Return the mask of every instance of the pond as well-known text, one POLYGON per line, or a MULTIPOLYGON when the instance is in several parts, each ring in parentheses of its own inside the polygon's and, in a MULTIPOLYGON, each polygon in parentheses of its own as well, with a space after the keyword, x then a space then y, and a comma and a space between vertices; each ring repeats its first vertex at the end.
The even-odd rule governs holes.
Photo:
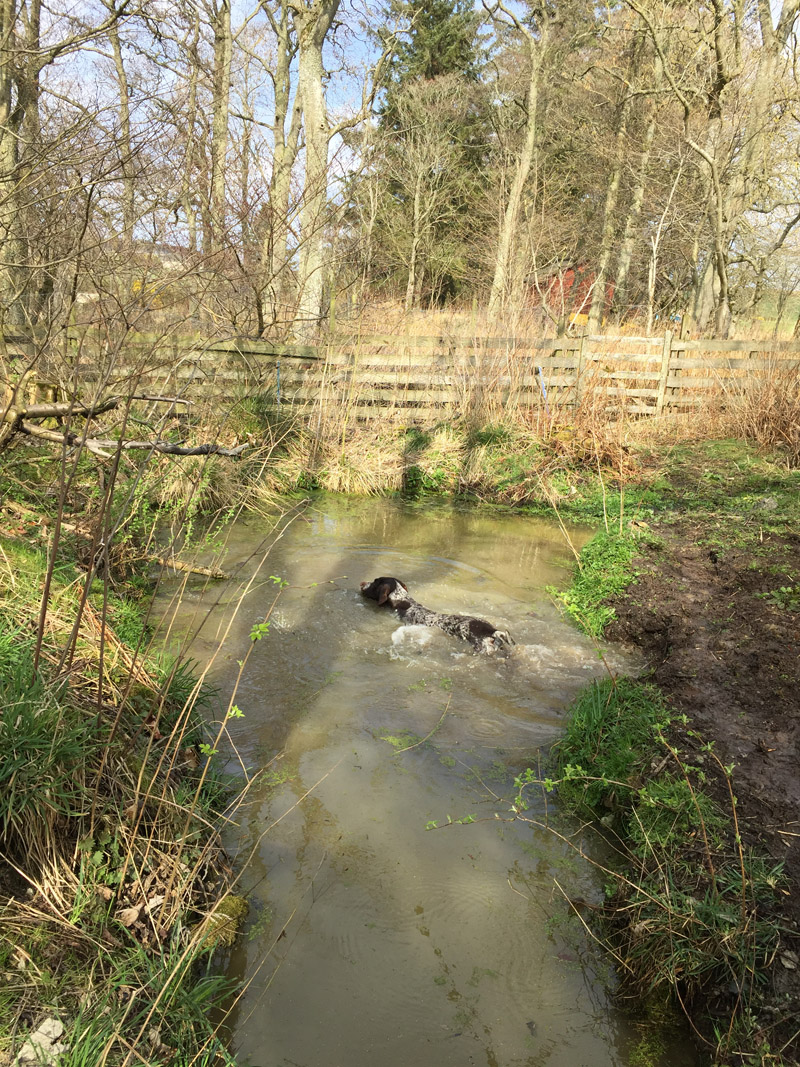
MULTIPOLYGON (((546 818, 567 835, 576 829, 560 823, 551 798, 536 795, 524 821, 512 816, 513 776, 541 759, 561 732, 568 704, 589 679, 631 666, 620 649, 598 649, 560 616, 545 587, 567 584, 574 555, 591 533, 525 517, 373 500, 331 499, 319 500, 284 517, 276 537, 255 517, 234 525, 223 564, 236 580, 184 593, 173 625, 196 634, 189 654, 210 666, 209 677, 227 698, 253 645, 234 696, 243 717, 231 720, 232 770, 269 768, 239 812, 229 845, 249 861, 242 880, 251 902, 250 922, 230 961, 230 974, 248 983, 228 1020, 238 1056, 257 1067, 404 1067, 626 1064, 634 1035, 607 991, 608 976, 565 898, 599 901, 603 890, 596 869, 542 823, 546 818), (511 632, 517 645, 508 659, 487 657, 441 631, 402 625, 396 614, 359 596, 360 581, 395 575, 429 608, 478 615, 511 632), (267 616, 270 631, 254 645, 249 632, 267 616)), ((168 617, 169 590, 163 591, 159 609, 168 617)), ((673 1049, 670 1064, 694 1062, 673 1049)))

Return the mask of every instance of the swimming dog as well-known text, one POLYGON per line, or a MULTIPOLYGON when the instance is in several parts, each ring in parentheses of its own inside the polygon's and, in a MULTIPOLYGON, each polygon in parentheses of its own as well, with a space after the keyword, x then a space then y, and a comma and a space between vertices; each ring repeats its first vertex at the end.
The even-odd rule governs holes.
POLYGON ((362 595, 377 602, 379 606, 388 606, 395 610, 405 623, 438 627, 450 635, 469 642, 477 651, 489 654, 508 653, 514 643, 509 633, 499 629, 486 621, 472 616, 440 613, 427 608, 417 602, 411 597, 405 584, 394 577, 379 577, 370 582, 362 582, 359 587, 362 595))

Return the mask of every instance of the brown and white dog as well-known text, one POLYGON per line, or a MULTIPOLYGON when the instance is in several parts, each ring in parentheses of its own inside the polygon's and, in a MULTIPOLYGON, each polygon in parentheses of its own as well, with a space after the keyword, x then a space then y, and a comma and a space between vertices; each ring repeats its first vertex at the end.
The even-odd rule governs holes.
POLYGON ((508 632, 500 630, 484 620, 470 616, 440 613, 424 607, 411 597, 404 583, 394 577, 379 577, 370 582, 361 582, 360 587, 362 595, 377 602, 379 606, 389 606, 400 616, 404 623, 438 627, 450 635, 468 641, 476 650, 489 654, 508 653, 514 643, 508 632))

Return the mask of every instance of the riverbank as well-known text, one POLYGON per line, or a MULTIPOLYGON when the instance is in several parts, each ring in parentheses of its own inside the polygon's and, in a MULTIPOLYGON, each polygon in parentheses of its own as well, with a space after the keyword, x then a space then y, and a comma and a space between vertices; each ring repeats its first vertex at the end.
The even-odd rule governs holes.
MULTIPOLYGON (((800 640, 800 476, 777 456, 762 456, 738 441, 720 441, 678 448, 660 471, 658 499, 645 505, 631 492, 627 512, 613 537, 602 536, 586 554, 592 580, 577 583, 564 599, 571 611, 588 628, 643 649, 649 664, 648 678, 665 709, 661 728, 648 739, 624 776, 638 803, 645 801, 672 821, 667 835, 642 834, 642 819, 612 785, 602 789, 593 812, 620 832, 633 860, 608 909, 611 939, 625 958, 632 958, 640 994, 646 974, 651 988, 677 997, 695 1027, 700 1044, 723 1063, 796 1063, 798 1055, 800 902, 800 640), (626 548, 627 579, 617 571, 621 544, 626 548), (677 783, 685 795, 668 797, 664 782, 677 783), (664 937, 675 954, 664 971, 664 937), (642 904, 642 893, 658 904, 649 910, 642 904), (626 813, 616 822, 615 804, 626 813)), ((561 768, 579 760, 586 737, 564 745, 561 768)), ((590 772, 600 776, 620 774, 600 758, 590 772)))
MULTIPOLYGON (((731 773, 742 841, 786 869, 767 889, 780 940, 768 941, 770 996, 747 997, 733 978, 712 997, 702 990, 693 994, 705 1013, 698 1027, 713 1044, 712 1013, 746 1012, 754 1019, 741 1050, 766 1062, 792 1063, 797 953, 793 907, 797 883, 796 715, 791 696, 797 691, 798 475, 785 459, 729 439, 697 443, 680 434, 634 437, 623 426, 600 431, 564 426, 540 435, 521 427, 418 431, 390 435, 397 463, 389 468, 365 436, 293 457, 291 434, 272 461, 269 450, 236 468, 221 456, 171 466, 157 473, 158 510, 139 518, 136 541, 118 538, 106 577, 96 575, 83 608, 79 608, 91 541, 110 519, 94 504, 88 479, 72 486, 71 512, 82 511, 83 530, 70 513, 63 527, 70 538, 55 567, 47 566, 57 487, 22 493, 2 513, 2 596, 4 676, 14 680, 3 712, 4 736, 34 738, 21 759, 30 779, 21 791, 19 770, 5 810, 4 938, 0 963, 8 979, 0 996, 0 1054, 20 1046, 20 1036, 49 1018, 69 1025, 51 1043, 69 1045, 75 1034, 105 1062, 124 1062, 132 1044, 155 1065, 182 1050, 201 1064, 224 1054, 207 1024, 209 1005, 225 988, 207 967, 210 957, 203 920, 230 897, 230 873, 218 845, 217 818, 228 799, 206 760, 216 742, 201 735, 194 678, 183 669, 140 661, 143 608, 128 595, 147 588, 139 576, 152 552, 141 532, 169 519, 180 547, 191 524, 202 525, 198 496, 228 515, 242 501, 269 508, 278 489, 341 488, 365 492, 404 488, 407 497, 450 494, 468 505, 506 507, 563 521, 600 524, 613 551, 584 556, 583 588, 566 599, 573 615, 589 628, 643 647, 668 706, 684 766, 699 766, 715 799, 733 826, 727 773, 715 777, 701 746, 709 743, 731 773), (43 688, 31 686, 38 634, 43 688), (47 614, 40 615, 41 589, 52 581, 47 614), (20 715, 42 730, 21 736, 20 715), (38 789, 41 779, 53 784, 57 797, 38 789), (154 1000, 136 989, 162 988, 154 1000)), ((726 847, 729 859, 742 859, 735 830, 726 847)), ((649 849, 658 872, 663 853, 649 849)))
POLYGON ((0 541, 0 1051, 0 1064, 163 1064, 184 1062, 217 1067, 230 1062, 208 1013, 232 988, 210 965, 215 949, 231 941, 244 904, 233 893, 233 878, 218 831, 234 796, 207 756, 214 739, 199 713, 209 694, 187 663, 148 653, 147 599, 140 585, 114 590, 101 581, 91 582, 84 600, 84 576, 71 562, 49 567, 47 551, 28 542, 29 530, 11 528, 6 511, 0 541), (48 612, 40 615, 43 588, 48 590, 48 612))

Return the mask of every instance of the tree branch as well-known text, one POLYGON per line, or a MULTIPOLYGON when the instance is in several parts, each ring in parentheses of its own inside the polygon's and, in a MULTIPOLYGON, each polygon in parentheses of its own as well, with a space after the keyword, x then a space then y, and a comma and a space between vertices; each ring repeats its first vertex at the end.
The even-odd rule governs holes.
MULTIPOLYGON (((9 406, 0 417, 0 448, 7 445, 12 436, 18 432, 42 440, 62 445, 85 447, 91 452, 104 458, 110 458, 114 450, 147 450, 169 455, 190 456, 216 454, 235 458, 251 447, 249 442, 228 448, 212 442, 189 446, 180 445, 167 441, 132 441, 86 437, 67 430, 54 430, 46 428, 29 420, 74 416, 89 419, 116 408, 127 398, 111 397, 99 402, 88 405, 75 401, 33 404, 26 406, 9 406)), ((188 400, 147 394, 137 394, 130 399, 146 400, 176 404, 191 404, 188 400)))

